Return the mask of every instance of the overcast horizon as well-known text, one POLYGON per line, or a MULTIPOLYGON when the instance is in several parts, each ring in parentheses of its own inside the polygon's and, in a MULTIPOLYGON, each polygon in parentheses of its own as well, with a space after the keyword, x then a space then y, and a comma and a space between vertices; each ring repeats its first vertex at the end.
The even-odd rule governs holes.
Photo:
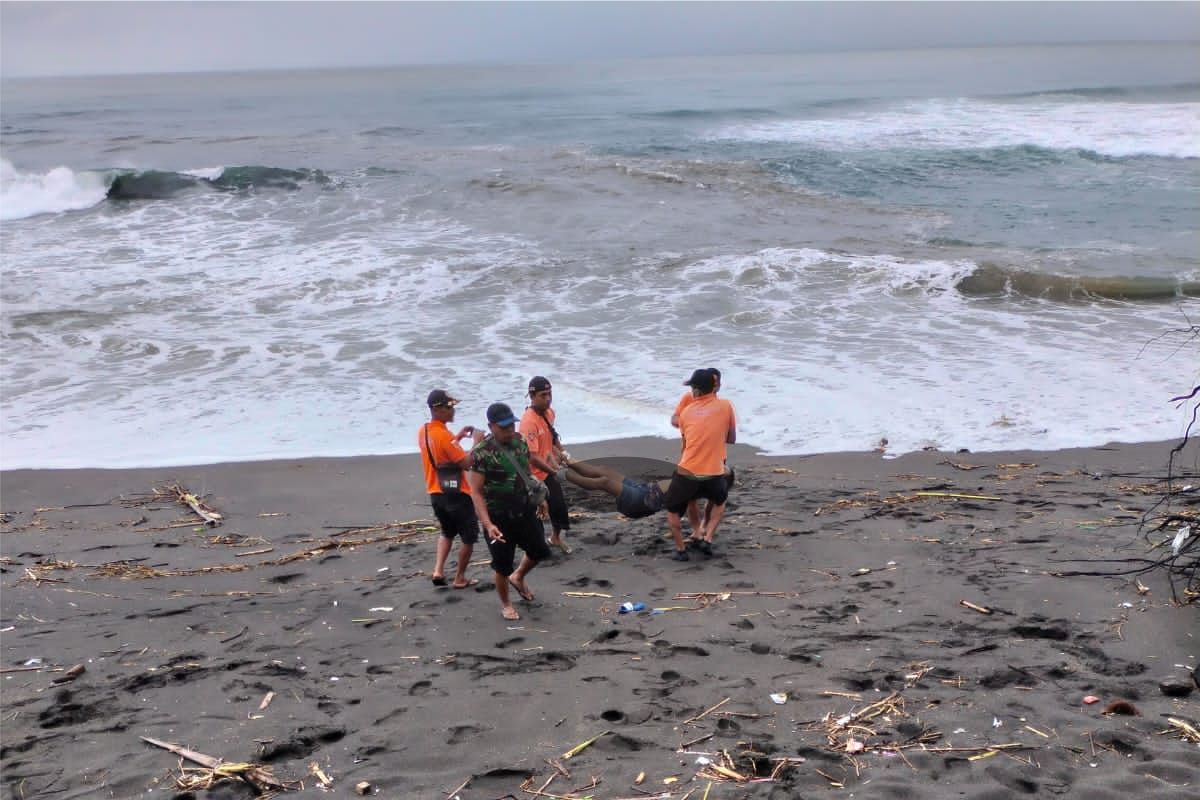
POLYGON ((953 2, 816 2, 810 3, 580 2, 306 3, 284 2, 143 3, 3 2, 0 6, 0 77, 6 78, 506 63, 533 63, 634 58, 751 55, 826 51, 1133 42, 1196 42, 1200 37, 1200 2, 1055 2, 1037 3, 953 2))

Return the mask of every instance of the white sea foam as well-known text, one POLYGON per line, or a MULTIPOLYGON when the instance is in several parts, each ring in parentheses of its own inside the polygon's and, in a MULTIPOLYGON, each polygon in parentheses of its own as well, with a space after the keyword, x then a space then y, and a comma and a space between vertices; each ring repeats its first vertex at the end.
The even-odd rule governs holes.
POLYGON ((207 180, 214 180, 220 177, 225 169, 224 165, 215 167, 208 167, 183 170, 181 174, 186 174, 195 177, 207 180))
POLYGON ((94 172, 76 172, 66 167, 57 167, 41 174, 18 171, 9 161, 0 158, 0 219, 5 221, 21 219, 42 214, 84 209, 96 205, 106 197, 107 181, 102 174, 94 172))
POLYGON ((1200 103, 1119 103, 1038 101, 1019 104, 969 99, 915 101, 894 107, 828 118, 783 120, 732 125, 713 131, 710 138, 765 142, 784 141, 831 149, 877 149, 910 148, 934 150, 996 148, 1029 145, 1052 149, 1082 149, 1113 157, 1146 155, 1179 158, 1200 158, 1200 103))
POLYGON ((781 454, 868 448, 885 435, 897 453, 922 447, 1057 447, 1123 439, 1171 438, 1181 430, 1181 418, 1165 399, 1179 392, 1165 348, 1142 350, 1149 338, 1181 323, 1170 306, 1109 303, 1097 306, 970 298, 954 288, 975 264, 800 248, 769 248, 690 261, 676 253, 648 254, 630 263, 571 270, 528 240, 474 230, 449 219, 401 214, 362 191, 326 217, 299 213, 312 199, 290 195, 246 218, 244 198, 217 193, 131 207, 117 217, 64 219, 71 229, 31 227, 6 231, 5 246, 29 256, 7 264, 3 288, 6 380, 4 466, 134 466, 293 456, 412 452, 427 390, 443 384, 463 400, 459 422, 478 425, 489 402, 520 403, 530 374, 548 374, 555 383, 560 431, 568 441, 676 434, 667 421, 687 375, 697 366, 718 366, 724 372, 724 394, 738 406, 741 440, 781 454))

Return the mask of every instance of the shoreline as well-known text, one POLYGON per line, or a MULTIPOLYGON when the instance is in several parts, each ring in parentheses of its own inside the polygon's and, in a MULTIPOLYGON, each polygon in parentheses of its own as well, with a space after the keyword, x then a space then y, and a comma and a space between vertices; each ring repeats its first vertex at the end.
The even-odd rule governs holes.
MULTIPOLYGON (((975 451, 968 448, 945 449, 931 448, 896 453, 877 450, 833 450, 810 453, 771 453, 754 444, 741 442, 728 446, 732 458, 739 460, 797 460, 862 456, 887 461, 893 461, 925 453, 968 454, 982 457, 1019 453, 1042 454, 1099 451, 1114 447, 1164 445, 1170 448, 1181 441, 1177 439, 1143 439, 1132 441, 1111 440, 1098 444, 1043 449, 1027 447, 1001 448, 975 451)), ((280 464, 284 463, 398 459, 418 457, 419 453, 414 450, 385 453, 366 453, 351 455, 308 455, 191 462, 133 466, 94 466, 0 467, 0 476, 30 473, 59 473, 92 471, 111 472, 143 472, 159 470, 181 470, 280 464)), ((672 459, 677 453, 679 440, 677 430, 674 436, 634 436, 578 442, 567 446, 577 457, 585 459, 620 455, 624 456, 672 459), (616 453, 623 448, 631 452, 616 453)))
MULTIPOLYGON (((0 472, 4 743, 0 756, 5 797, 143 796, 205 800, 253 795, 237 789, 174 789, 178 758, 138 739, 152 737, 232 762, 258 762, 306 788, 282 797, 323 797, 312 763, 345 795, 366 780, 373 795, 487 800, 532 789, 581 798, 786 798, 841 789, 873 797, 993 800, 1024 794, 1119 800, 1132 796, 1184 800, 1200 782, 1195 749, 1166 720, 1200 721, 1200 690, 1168 697, 1158 684, 1191 681, 1200 651, 1196 606, 1175 606, 1163 574, 1092 578, 1055 576, 1098 559, 1142 556, 1139 526, 1176 442, 1150 442, 1053 451, 919 452, 886 459, 873 452, 767 457, 742 444, 730 452, 738 476, 712 558, 673 563, 663 514, 632 522, 617 515, 611 498, 571 490, 573 553, 540 565, 529 577, 536 601, 518 603, 520 622, 502 621, 482 543, 468 572, 480 585, 459 591, 430 585, 435 533, 415 454, 110 470, 21 470, 0 472), (224 518, 212 528, 159 489, 171 483, 200 496, 224 518), (1102 713, 1116 700, 1131 704, 1136 716, 1102 713), (626 601, 646 603, 642 613, 619 613, 626 601), (833 725, 850 713, 862 726, 833 725)), ((669 468, 677 442, 646 438, 570 446, 575 459, 636 459, 669 468)), ((1200 447, 1194 440, 1178 459, 1180 479, 1195 484, 1200 447)))

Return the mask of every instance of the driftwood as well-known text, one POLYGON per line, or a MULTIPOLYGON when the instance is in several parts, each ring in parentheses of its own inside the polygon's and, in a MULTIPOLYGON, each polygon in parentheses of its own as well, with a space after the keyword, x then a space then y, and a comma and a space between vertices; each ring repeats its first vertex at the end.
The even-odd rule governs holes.
POLYGON ((208 526, 213 527, 219 526, 223 521, 223 515, 208 506, 196 495, 177 484, 164 487, 156 487, 154 491, 157 497, 168 497, 189 508, 208 526))
POLYGON ((242 763, 226 763, 222 759, 191 750, 178 745, 143 736, 140 739, 152 745, 166 750, 194 763, 199 764, 211 771, 210 779, 232 778, 244 781, 256 787, 260 792, 273 791, 284 791, 298 788, 298 784, 280 780, 273 775, 269 768, 258 764, 242 763))

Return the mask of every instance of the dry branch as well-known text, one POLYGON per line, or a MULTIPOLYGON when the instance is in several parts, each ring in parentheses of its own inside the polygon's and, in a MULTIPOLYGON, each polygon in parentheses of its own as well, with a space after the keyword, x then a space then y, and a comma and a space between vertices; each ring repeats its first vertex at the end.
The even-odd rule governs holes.
POLYGON ((223 515, 206 505, 200 497, 188 491, 177 483, 162 487, 155 487, 154 491, 157 498, 168 498, 187 507, 203 521, 205 525, 212 527, 219 526, 223 521, 223 515))
POLYGON ((280 780, 274 776, 269 767, 251 763, 226 763, 221 759, 191 750, 178 745, 143 736, 139 738, 151 745, 167 750, 187 760, 205 767, 205 771, 188 770, 184 769, 177 781, 180 789, 208 788, 217 781, 226 778, 239 780, 251 784, 261 793, 299 789, 299 783, 280 780))

